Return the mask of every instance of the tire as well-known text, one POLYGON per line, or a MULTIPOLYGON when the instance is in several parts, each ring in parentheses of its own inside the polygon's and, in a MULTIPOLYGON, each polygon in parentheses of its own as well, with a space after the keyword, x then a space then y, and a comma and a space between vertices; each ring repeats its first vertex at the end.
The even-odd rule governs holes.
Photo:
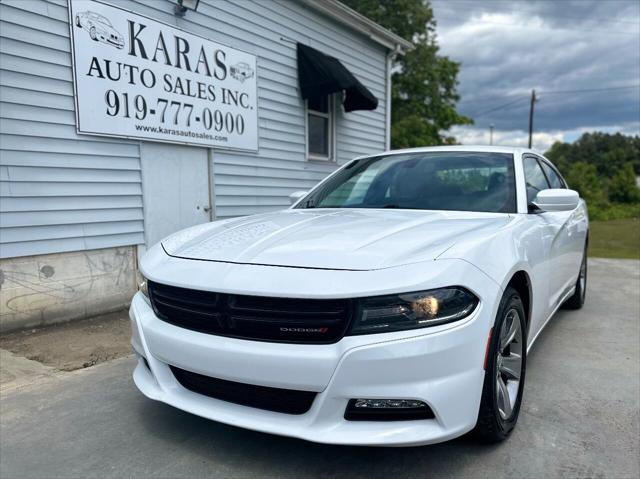
POLYGON ((480 442, 491 443, 503 441, 510 435, 516 425, 522 401, 526 368, 526 318, 523 303, 516 289, 508 287, 503 294, 491 335, 487 356, 485 377, 477 424, 471 434, 480 442), (513 400, 513 392, 518 394, 513 400), (512 341, 507 340, 512 336, 512 341))
POLYGON ((577 281, 576 280, 575 292, 570 298, 566 300, 562 307, 566 309, 575 310, 581 309, 584 304, 586 296, 587 278, 587 247, 585 247, 577 281))
POLYGON ((91 27, 90 32, 90 36, 92 40, 97 41, 97 39, 95 27, 91 27))
POLYGON ((81 26, 80 20, 78 16, 75 17, 76 23, 76 24, 78 27, 82 27, 81 26))

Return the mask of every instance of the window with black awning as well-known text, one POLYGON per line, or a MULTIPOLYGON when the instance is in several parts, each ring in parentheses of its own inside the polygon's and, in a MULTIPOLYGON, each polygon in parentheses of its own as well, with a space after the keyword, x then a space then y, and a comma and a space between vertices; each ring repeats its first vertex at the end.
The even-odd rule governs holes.
POLYGON ((306 100, 315 100, 342 91, 346 92, 343 104, 345 112, 360 110, 375 110, 378 105, 378 99, 337 59, 309 46, 298 43, 297 48, 298 75, 302 98, 306 100))

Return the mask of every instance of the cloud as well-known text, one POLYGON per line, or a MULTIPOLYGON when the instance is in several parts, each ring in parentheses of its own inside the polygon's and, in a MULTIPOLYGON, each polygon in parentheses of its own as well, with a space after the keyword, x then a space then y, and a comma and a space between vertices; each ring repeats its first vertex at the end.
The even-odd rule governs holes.
POLYGON ((640 88, 618 88, 640 84, 640 2, 621 0, 538 1, 509 1, 433 0, 433 4, 441 53, 462 64, 459 78, 461 99, 458 110, 476 120, 475 126, 455 129, 464 133, 460 140, 466 143, 468 138, 488 138, 489 125, 494 123, 496 134, 507 140, 520 142, 528 127, 529 100, 532 89, 536 89, 539 99, 535 106, 535 130, 542 145, 561 134, 563 138, 571 138, 574 131, 618 128, 623 131, 637 132, 640 119, 640 88), (574 90, 593 90, 611 88, 620 89, 578 92, 574 90))
MULTIPOLYGON (((582 134, 596 131, 610 133, 621 133, 627 135, 640 135, 640 122, 632 124, 622 125, 604 125, 592 127, 581 127, 569 130, 542 131, 534 132, 532 140, 532 148, 542 152, 547 151, 554 142, 572 142, 579 138, 582 134)), ((450 133, 456 138, 459 143, 467 145, 490 145, 490 131, 488 127, 483 129, 465 126, 451 128, 450 133)), ((503 146, 528 147, 528 131, 522 130, 493 130, 493 144, 503 146)))
MULTIPOLYGON (((451 132, 461 144, 474 145, 489 145, 490 139, 490 134, 489 129, 483 129, 464 127, 453 127, 451 132)), ((511 130, 507 131, 501 130, 493 131, 493 144, 503 146, 524 147, 528 147, 528 132, 521 130, 511 130)), ((555 141, 565 141, 564 132, 556 131, 558 132, 538 132, 533 135, 532 147, 542 152, 546 151, 555 141)))

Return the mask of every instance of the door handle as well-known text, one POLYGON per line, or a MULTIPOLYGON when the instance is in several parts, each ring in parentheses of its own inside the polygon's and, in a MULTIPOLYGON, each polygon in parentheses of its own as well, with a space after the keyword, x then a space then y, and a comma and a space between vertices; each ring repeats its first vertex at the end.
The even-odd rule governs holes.
POLYGON ((211 211, 212 210, 211 206, 205 206, 204 208, 203 206, 203 211, 207 213, 211 211))

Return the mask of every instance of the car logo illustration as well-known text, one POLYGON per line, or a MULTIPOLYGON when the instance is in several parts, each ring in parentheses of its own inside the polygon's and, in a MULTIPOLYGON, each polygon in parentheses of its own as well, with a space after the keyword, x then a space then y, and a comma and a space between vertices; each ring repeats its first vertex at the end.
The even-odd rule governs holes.
POLYGON ((254 72, 252 68, 245 62, 241 62, 237 64, 230 67, 230 73, 232 77, 241 82, 243 82, 247 79, 254 77, 254 72))
POLYGON ((113 26, 107 18, 97 13, 89 11, 77 13, 74 20, 77 27, 86 30, 92 40, 108 44, 120 49, 124 48, 124 38, 113 26))

